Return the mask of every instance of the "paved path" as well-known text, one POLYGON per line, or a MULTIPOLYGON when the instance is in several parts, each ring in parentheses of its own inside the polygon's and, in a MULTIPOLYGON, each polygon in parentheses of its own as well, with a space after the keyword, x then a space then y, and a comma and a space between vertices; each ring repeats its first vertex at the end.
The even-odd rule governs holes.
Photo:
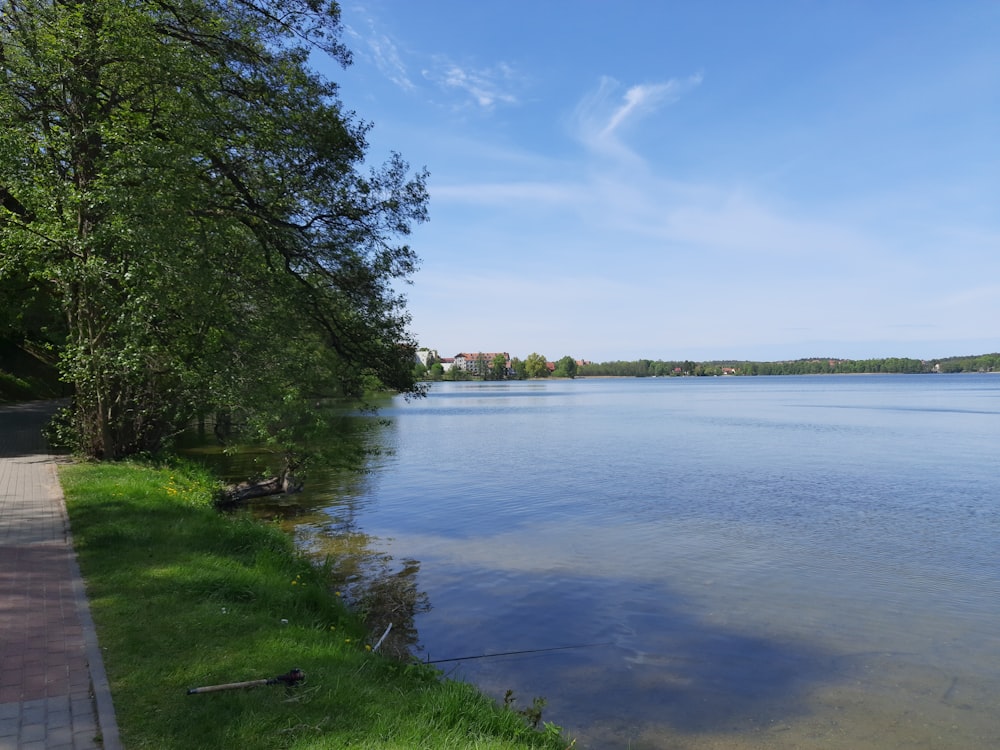
POLYGON ((73 546, 54 457, 49 455, 40 431, 56 407, 53 403, 36 402, 0 408, 0 750, 120 750, 118 731, 105 672, 73 546))

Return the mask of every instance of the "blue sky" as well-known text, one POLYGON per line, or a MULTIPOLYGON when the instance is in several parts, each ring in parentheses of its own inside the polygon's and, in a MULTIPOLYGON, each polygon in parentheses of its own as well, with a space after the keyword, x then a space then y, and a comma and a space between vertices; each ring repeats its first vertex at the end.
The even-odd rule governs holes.
POLYGON ((344 0, 344 40, 355 56, 350 69, 321 68, 340 84, 343 103, 373 124, 370 155, 379 160, 391 149, 430 172, 430 219, 410 237, 423 262, 406 294, 417 341, 445 356, 479 350, 591 359, 792 359, 812 356, 929 358, 1000 351, 1000 2, 804 1, 712 2, 487 0, 344 0))

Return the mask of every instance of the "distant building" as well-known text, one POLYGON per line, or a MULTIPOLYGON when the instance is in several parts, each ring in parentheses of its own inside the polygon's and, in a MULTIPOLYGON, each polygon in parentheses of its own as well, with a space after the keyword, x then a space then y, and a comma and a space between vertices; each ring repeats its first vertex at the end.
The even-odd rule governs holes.
POLYGON ((512 372, 511 361, 510 355, 505 352, 463 352, 455 355, 453 359, 454 367, 459 368, 466 372, 476 376, 484 376, 494 360, 499 356, 503 357, 505 365, 505 370, 508 375, 512 372))
POLYGON ((429 367, 429 362, 441 360, 437 355, 437 351, 425 348, 422 348, 416 351, 416 360, 426 367, 429 367))

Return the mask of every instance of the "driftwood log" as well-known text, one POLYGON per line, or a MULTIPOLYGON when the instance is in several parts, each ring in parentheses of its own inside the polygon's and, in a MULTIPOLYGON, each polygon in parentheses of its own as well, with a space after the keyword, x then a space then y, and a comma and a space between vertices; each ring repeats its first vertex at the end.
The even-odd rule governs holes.
POLYGON ((224 488, 217 499, 217 505, 224 506, 233 506, 256 498, 284 494, 292 494, 302 490, 302 483, 296 481, 289 471, 282 474, 254 481, 247 481, 224 488))

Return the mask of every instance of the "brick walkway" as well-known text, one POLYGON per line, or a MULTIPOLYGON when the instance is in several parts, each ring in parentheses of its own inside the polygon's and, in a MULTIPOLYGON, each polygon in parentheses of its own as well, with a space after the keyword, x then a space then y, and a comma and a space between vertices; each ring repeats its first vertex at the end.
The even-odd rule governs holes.
POLYGON ((54 458, 48 453, 40 431, 57 405, 37 402, 0 408, 0 750, 119 750, 120 744, 108 684, 72 542, 54 458))

